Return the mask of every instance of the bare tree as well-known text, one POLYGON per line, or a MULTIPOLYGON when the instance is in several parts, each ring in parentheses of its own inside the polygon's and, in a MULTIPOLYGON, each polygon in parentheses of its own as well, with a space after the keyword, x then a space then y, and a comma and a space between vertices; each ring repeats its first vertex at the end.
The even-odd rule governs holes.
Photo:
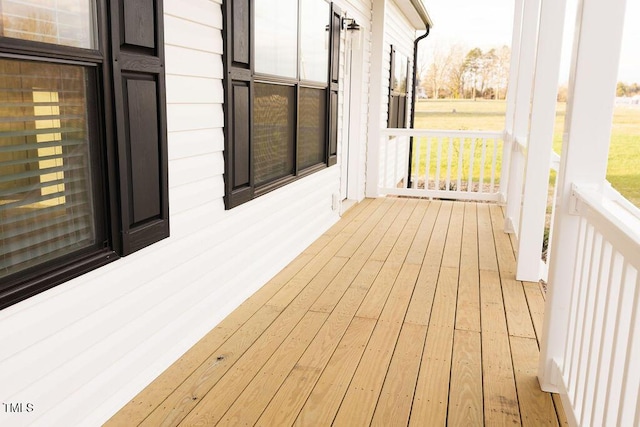
POLYGON ((445 47, 437 44, 433 46, 429 46, 428 51, 420 56, 418 70, 422 86, 428 97, 435 99, 442 97, 459 98, 474 98, 478 96, 487 98, 504 99, 506 95, 509 75, 510 49, 506 46, 491 49, 486 52, 477 47, 470 50, 458 44, 445 47))
POLYGON ((509 79, 510 67, 511 49, 505 45, 496 50, 496 57, 497 61, 496 66, 496 99, 505 99, 506 97, 509 79))
POLYGON ((463 75, 464 71, 465 55, 465 49, 461 44, 450 46, 449 58, 450 56, 449 63, 450 64, 445 83, 451 98, 457 99, 463 97, 465 88, 463 75))
POLYGON ((449 50, 441 45, 437 43, 431 47, 430 54, 430 63, 426 71, 423 81, 427 95, 434 99, 438 99, 445 83, 445 78, 450 67, 450 59, 449 50))

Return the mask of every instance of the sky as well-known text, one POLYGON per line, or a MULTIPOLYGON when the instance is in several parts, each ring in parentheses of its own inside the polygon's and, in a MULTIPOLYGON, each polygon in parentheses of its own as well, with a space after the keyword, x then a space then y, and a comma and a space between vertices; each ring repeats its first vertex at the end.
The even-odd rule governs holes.
MULTIPOLYGON (((429 39, 432 45, 441 49, 454 44, 461 44, 469 48, 478 47, 484 50, 505 45, 511 45, 514 0, 422 0, 434 23, 429 39)), ((640 26, 636 24, 640 13, 640 0, 627 0, 621 63, 619 71, 619 80, 627 83, 640 82, 640 26)), ((577 0, 568 0, 568 6, 565 27, 565 41, 563 45, 563 62, 561 66, 560 84, 568 80, 573 31, 575 21, 577 0)))

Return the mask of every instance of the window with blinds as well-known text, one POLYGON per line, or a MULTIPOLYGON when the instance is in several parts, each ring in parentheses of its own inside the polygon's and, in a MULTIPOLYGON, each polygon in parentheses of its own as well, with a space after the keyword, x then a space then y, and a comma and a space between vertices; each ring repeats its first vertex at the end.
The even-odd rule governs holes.
POLYGON ((0 279, 15 273, 91 246, 96 243, 96 231, 91 174, 91 152, 89 143, 87 93, 88 70, 81 66, 52 64, 0 58, 0 279))
POLYGON ((0 310, 155 243, 169 236, 168 165, 162 0, 0 0, 0 310), (114 66, 114 58, 127 57, 114 66))

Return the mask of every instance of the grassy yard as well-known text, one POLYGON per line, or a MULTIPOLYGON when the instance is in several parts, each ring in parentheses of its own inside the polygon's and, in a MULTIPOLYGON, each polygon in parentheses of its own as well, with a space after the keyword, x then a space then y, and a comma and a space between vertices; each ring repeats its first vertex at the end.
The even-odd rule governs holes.
MULTIPOLYGON (((620 106, 615 108, 609 155, 607 178, 615 188, 637 206, 640 206, 640 107, 620 106)), ((473 101, 467 100, 428 100, 418 102, 416 109, 416 128, 466 130, 504 130, 506 102, 502 101, 480 100, 473 101)), ((555 132, 553 145, 556 152, 561 152, 565 113, 565 103, 559 103, 557 107, 555 132)))

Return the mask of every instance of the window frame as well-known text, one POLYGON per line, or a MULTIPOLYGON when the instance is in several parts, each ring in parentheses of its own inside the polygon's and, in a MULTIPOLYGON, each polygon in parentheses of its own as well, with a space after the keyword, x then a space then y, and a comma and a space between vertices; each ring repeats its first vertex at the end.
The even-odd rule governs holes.
POLYGON ((398 54, 394 45, 390 45, 390 63, 389 86, 387 122, 387 128, 407 128, 407 117, 409 90, 409 78, 410 62, 408 57, 406 57, 406 66, 407 72, 405 76, 405 92, 396 91, 394 87, 395 69, 396 59, 398 54))
POLYGON ((254 39, 255 25, 253 2, 249 0, 225 0, 223 8, 223 61, 224 65, 225 145, 224 155, 225 161, 225 208, 230 209, 327 168, 337 163, 337 108, 331 109, 331 96, 337 97, 339 78, 339 54, 341 34, 342 11, 332 2, 325 0, 329 6, 329 36, 327 82, 300 79, 301 32, 300 27, 301 14, 300 5, 303 0, 298 0, 298 37, 296 55, 296 78, 287 77, 255 72, 255 43, 254 39), (295 93, 294 151, 292 155, 294 162, 294 170, 292 174, 259 185, 255 183, 254 165, 255 161, 253 146, 254 124, 253 115, 256 83, 294 86, 295 93), (325 110, 324 161, 302 168, 299 161, 299 126, 300 92, 301 88, 324 89, 326 98, 325 110), (246 129, 239 128, 235 119, 239 111, 238 102, 249 124, 246 129), (235 91, 240 87, 245 94, 243 99, 237 100, 235 91), (243 183, 236 185, 238 170, 242 170, 243 183))
POLYGON ((128 129, 130 123, 121 110, 122 98, 127 96, 121 90, 123 74, 129 65, 124 60, 132 62, 136 53, 151 55, 151 50, 145 51, 120 39, 125 23, 124 9, 119 1, 94 0, 95 20, 95 49, 89 49, 0 36, 0 58, 6 59, 85 67, 87 78, 86 92, 87 138, 91 153, 88 172, 92 179, 91 186, 94 204, 93 218, 96 229, 96 243, 77 251, 46 261, 4 277, 0 290, 0 309, 5 308, 134 252, 169 236, 168 221, 168 168, 164 66, 163 7, 162 0, 153 0, 153 30, 157 60, 151 60, 138 72, 154 75, 158 96, 158 130, 159 168, 162 198, 161 214, 158 221, 144 225, 141 237, 136 240, 132 235, 139 231, 128 220, 127 213, 131 208, 131 195, 126 188, 131 178, 127 174, 127 162, 132 160, 124 153, 129 136, 122 138, 122 129, 128 129), (122 51, 116 48, 116 43, 121 43, 122 51), (123 50, 130 47, 134 55, 123 50))
MULTIPOLYGON (((298 156, 299 152, 299 141, 298 137, 300 120, 299 121, 300 88, 321 89, 325 91, 325 96, 328 89, 328 85, 322 85, 321 83, 288 79, 275 76, 259 74, 255 76, 253 83, 292 86, 294 89, 296 101, 294 115, 295 119, 294 134, 294 149, 292 155, 294 163, 294 171, 293 175, 284 176, 270 181, 263 184, 255 184, 254 197, 259 197, 281 187, 285 186, 300 179, 327 168, 327 142, 329 130, 329 124, 327 118, 328 114, 325 114, 325 160, 310 166, 304 168, 300 168, 298 156)), ((252 120, 252 134, 255 128, 252 120)), ((253 166, 254 158, 252 158, 252 170, 253 166)))

